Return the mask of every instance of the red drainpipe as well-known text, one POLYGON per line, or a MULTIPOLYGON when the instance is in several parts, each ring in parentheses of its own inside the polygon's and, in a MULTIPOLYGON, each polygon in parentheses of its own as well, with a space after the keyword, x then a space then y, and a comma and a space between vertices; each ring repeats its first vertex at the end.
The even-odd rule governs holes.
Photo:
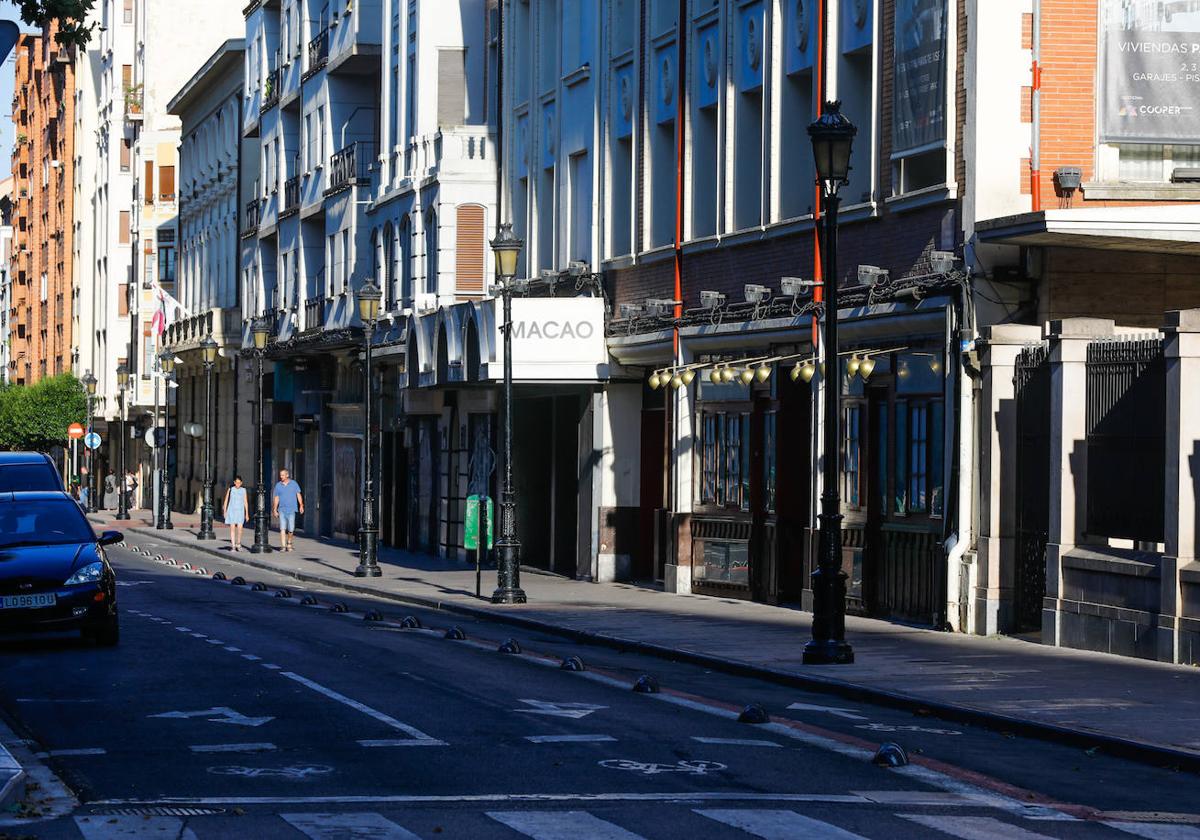
MULTIPOLYGON (((819 0, 817 11, 816 56, 814 60, 814 71, 816 75, 816 119, 822 116, 827 93, 824 66, 826 55, 825 33, 828 10, 827 0, 819 0)), ((819 284, 823 279, 820 228, 821 212, 821 189, 819 185, 814 185, 813 224, 813 277, 819 284)), ((818 346, 820 331, 819 321, 814 318, 811 325, 811 341, 814 348, 818 346)), ((814 301, 823 301, 823 287, 817 284, 814 288, 814 301)))
POLYGON ((685 110, 685 80, 688 0, 679 0, 677 34, 675 144, 675 214, 674 237, 674 299, 677 303, 674 308, 675 325, 673 329, 673 356, 676 364, 681 364, 678 320, 682 315, 683 230, 685 110))

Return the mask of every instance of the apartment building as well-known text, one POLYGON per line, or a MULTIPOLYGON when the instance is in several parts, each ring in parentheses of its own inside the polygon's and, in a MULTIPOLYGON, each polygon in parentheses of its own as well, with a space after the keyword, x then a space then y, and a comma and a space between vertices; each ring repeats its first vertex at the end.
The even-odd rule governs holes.
POLYGON ((73 315, 76 297, 72 282, 73 185, 75 76, 71 55, 55 41, 53 25, 42 34, 21 34, 15 49, 15 88, 12 113, 16 132, 12 173, 15 189, 13 281, 10 312, 9 381, 30 384, 44 377, 74 370, 73 315))
MULTIPOLYGON (((157 423, 165 391, 153 365, 160 344, 155 314, 163 315, 165 295, 172 295, 177 276, 178 201, 177 174, 178 118, 167 113, 168 103, 198 65, 229 36, 239 34, 239 6, 230 1, 158 3, 146 0, 102 0, 91 11, 97 29, 87 51, 80 56, 79 119, 76 124, 82 178, 75 195, 81 226, 79 285, 89 306, 80 334, 87 337, 80 371, 92 370, 98 379, 96 413, 108 446, 114 433, 126 436, 126 468, 140 472, 141 502, 152 504, 158 497, 152 472, 153 452, 142 443, 139 432, 157 423), (127 393, 119 393, 115 372, 121 363, 131 371, 127 393)), ((99 456, 106 461, 115 453, 106 451, 99 456)))
POLYGON ((13 233, 12 221, 13 197, 12 193, 13 179, 10 177, 0 180, 0 384, 9 383, 9 368, 10 338, 11 276, 13 233))

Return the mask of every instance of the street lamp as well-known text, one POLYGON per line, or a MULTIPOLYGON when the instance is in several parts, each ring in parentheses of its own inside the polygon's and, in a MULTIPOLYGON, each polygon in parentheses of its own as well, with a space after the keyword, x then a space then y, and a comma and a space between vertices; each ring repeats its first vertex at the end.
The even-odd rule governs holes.
POLYGON ((174 527, 170 517, 173 501, 173 482, 171 478, 173 472, 170 463, 170 384, 173 379, 175 364, 175 357, 172 351, 168 350, 161 353, 159 357, 159 366, 164 378, 164 431, 159 481, 160 493, 158 529, 170 530, 174 527))
POLYGON ((213 527, 213 464, 214 454, 213 450, 215 425, 213 395, 213 373, 218 352, 218 346, 211 335, 207 335, 200 344, 206 379, 205 460, 205 468, 202 500, 200 530, 197 534, 198 540, 210 540, 216 537, 213 527))
MULTIPOLYGON (((87 430, 90 435, 93 431, 93 401, 97 387, 97 379, 89 369, 82 380, 87 394, 87 430)), ((88 499, 87 512, 97 512, 95 497, 96 490, 95 477, 96 466, 95 461, 95 450, 89 448, 87 457, 89 470, 88 483, 88 499)))
POLYGON ((125 450, 124 438, 127 433, 126 422, 126 388, 128 384, 129 374, 127 365, 123 363, 118 366, 116 373, 118 388, 118 396, 121 406, 121 431, 119 436, 118 459, 120 472, 117 483, 118 495, 118 509, 117 520, 126 520, 130 519, 126 489, 125 450))
POLYGON ((511 301, 519 256, 524 244, 513 232, 511 223, 504 223, 490 244, 495 256, 495 272, 500 281, 500 289, 503 301, 503 322, 504 424, 503 428, 504 468, 500 505, 500 536, 496 543, 498 564, 498 585, 491 599, 492 603, 515 604, 526 603, 527 596, 520 586, 520 544, 516 535, 516 506, 512 480, 512 370, 511 301))
POLYGON ((826 103, 822 116, 808 126, 817 174, 816 182, 821 188, 823 203, 822 243, 824 294, 824 343, 828 374, 823 374, 824 416, 824 471, 817 567, 812 574, 813 604, 812 638, 805 646, 802 659, 805 664, 848 664, 854 661, 853 649, 845 639, 846 573, 842 570, 840 494, 838 490, 840 433, 840 367, 838 363, 837 241, 838 189, 848 181, 852 143, 857 129, 840 111, 840 101, 826 103))
POLYGON ((369 278, 360 288, 357 296, 360 319, 364 330, 364 377, 365 399, 363 444, 364 448, 364 487, 359 535, 360 562, 354 573, 359 577, 380 577, 381 571, 378 562, 378 533, 373 484, 372 423, 373 394, 371 365, 372 361, 372 339, 374 326, 379 312, 382 292, 369 278))
POLYGON ((265 351, 271 331, 271 325, 268 317, 262 316, 254 320, 252 330, 257 366, 258 391, 256 433, 256 465, 257 471, 256 504, 254 519, 254 541, 250 549, 251 553, 269 553, 271 549, 269 542, 269 526, 267 510, 267 493, 265 485, 264 464, 264 399, 263 392, 265 351))

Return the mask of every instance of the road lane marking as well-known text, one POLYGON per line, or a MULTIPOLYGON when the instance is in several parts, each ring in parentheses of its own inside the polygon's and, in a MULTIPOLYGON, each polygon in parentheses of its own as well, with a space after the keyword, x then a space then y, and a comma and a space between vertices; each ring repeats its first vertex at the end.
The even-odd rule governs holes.
POLYGON ((242 649, 234 646, 227 646, 223 649, 229 652, 241 652, 242 649))
POLYGON ((183 819, 174 817, 132 815, 101 816, 75 817, 75 823, 84 840, 115 840, 119 838, 142 837, 157 837, 180 838, 180 840, 194 840, 195 835, 190 829, 184 828, 183 819))
POLYGON ((334 768, 327 765, 299 765, 280 768, 270 767, 266 768, 258 767, 230 766, 211 767, 207 768, 207 772, 220 775, 240 776, 246 778, 283 778, 291 780, 305 780, 311 777, 332 773, 334 768))
POLYGON ((862 836, 845 830, 826 822, 798 814, 794 811, 780 810, 739 809, 703 810, 697 809, 693 812, 709 819, 740 830, 763 840, 792 840, 799 837, 810 838, 814 840, 863 840, 862 836))
POLYGON ((228 707, 214 707, 206 710, 188 711, 172 711, 146 716, 150 718, 173 719, 187 719, 201 717, 207 718, 209 722, 214 722, 235 725, 257 727, 276 719, 270 716, 253 717, 244 715, 228 707))
POLYGON ((192 752, 199 753, 242 752, 257 752, 274 751, 278 748, 274 744, 267 742, 257 743, 225 744, 197 745, 188 746, 192 752))
POLYGON ((699 776, 727 769, 727 765, 717 762, 705 760, 681 760, 673 764, 650 762, 641 762, 630 759, 607 759, 598 762, 599 766, 609 769, 617 769, 640 773, 647 776, 675 772, 699 776))
POLYGON ((295 814, 278 814, 283 820, 312 840, 341 840, 345 838, 371 838, 379 840, 419 840, 419 837, 379 814, 373 813, 299 813, 295 814))
POLYGON ((196 638, 207 638, 207 635, 203 633, 196 632, 192 632, 191 635, 196 638))
POLYGON ((868 717, 854 713, 852 710, 842 708, 796 702, 791 704, 787 708, 791 710, 817 711, 852 720, 869 720, 868 717))
POLYGON ((562 717, 574 719, 580 719, 599 710, 609 708, 606 706, 586 703, 564 702, 554 702, 531 699, 522 699, 518 701, 529 705, 534 708, 515 709, 511 711, 517 712, 562 717))
POLYGON ((422 739, 365 739, 356 741, 360 746, 373 748, 380 747, 434 746, 446 746, 444 742, 432 739, 428 740, 422 739))
POLYGON ((17 698, 16 702, 21 703, 92 703, 99 702, 95 699, 80 699, 58 698, 17 698))
POLYGON ((281 670, 281 666, 275 664, 267 663, 263 663, 262 666, 267 669, 276 671, 281 670))
POLYGON ((487 812, 490 818, 534 840, 576 840, 582 836, 592 840, 645 840, 641 835, 635 834, 617 825, 594 816, 586 811, 517 811, 513 812, 487 812))
POLYGON ((309 688, 330 699, 343 704, 379 721, 394 729, 404 732, 419 740, 432 741, 438 740, 409 725, 403 723, 390 716, 302 676, 289 671, 281 673, 282 675, 309 688))
POLYGON ((242 654, 242 658, 249 661, 260 661, 262 657, 259 657, 253 654, 242 654))
MULTIPOLYGON (((424 795, 266 796, 182 797, 112 799, 88 802, 89 806, 151 806, 352 804, 420 804, 512 802, 765 802, 870 805, 872 800, 854 794, 806 793, 755 793, 681 791, 672 793, 622 792, 596 793, 568 793, 424 795)), ((979 807, 980 803, 975 800, 948 804, 963 807, 979 807)))
POLYGON ((751 739, 722 738, 699 736, 692 736, 692 740, 706 744, 738 746, 751 746, 777 748, 783 747, 779 743, 767 740, 751 739))
POLYGON ((1002 837, 1006 840, 1051 840, 1047 835, 1028 831, 1017 826, 990 817, 943 815, 898 814, 897 816, 963 840, 992 840, 1002 837))
POLYGON ((1103 824, 1111 828, 1149 840, 1200 840, 1200 828, 1175 824, 1155 823, 1140 823, 1120 821, 1105 821, 1103 824))
POLYGON ((225 644, 223 641, 211 638, 205 640, 208 644, 217 645, 223 646, 225 644))
POLYGON ((184 632, 188 633, 192 632, 190 628, 182 626, 175 626, 175 629, 180 632, 184 632))
POLYGON ((617 740, 615 737, 599 734, 594 735, 582 734, 563 734, 561 735, 543 735, 525 736, 525 740, 535 743, 572 743, 595 742, 613 742, 617 740))
POLYGON ((34 754, 36 758, 53 757, 86 756, 106 755, 106 750, 102 748, 80 748, 76 749, 69 749, 51 750, 34 754))

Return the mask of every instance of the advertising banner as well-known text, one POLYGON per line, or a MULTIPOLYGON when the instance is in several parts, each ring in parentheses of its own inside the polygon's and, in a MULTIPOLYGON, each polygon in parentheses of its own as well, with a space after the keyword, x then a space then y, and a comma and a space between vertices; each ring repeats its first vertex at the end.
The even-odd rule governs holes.
POLYGON ((1098 90, 1101 141, 1169 143, 1176 140, 1189 143, 1200 142, 1200 11, 1195 3, 1169 2, 1131 4, 1124 0, 1102 0, 1098 90))
POLYGON ((895 11, 895 36, 892 150, 893 156, 936 147, 945 142, 946 87, 947 0, 897 0, 895 11))

